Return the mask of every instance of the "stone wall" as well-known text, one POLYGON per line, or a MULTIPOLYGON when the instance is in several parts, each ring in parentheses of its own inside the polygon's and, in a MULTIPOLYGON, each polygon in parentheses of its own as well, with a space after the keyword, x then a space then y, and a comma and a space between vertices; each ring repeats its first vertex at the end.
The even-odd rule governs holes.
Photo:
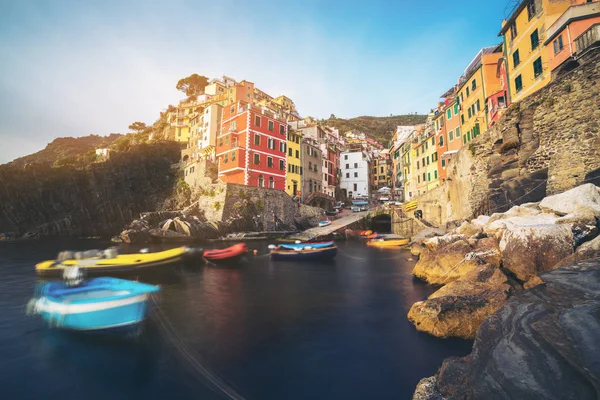
POLYGON ((448 183, 418 198, 425 219, 442 224, 478 215, 505 211, 514 205, 540 200, 547 195, 558 193, 590 181, 600 185, 600 52, 590 56, 582 65, 562 76, 538 92, 511 106, 496 125, 464 147, 454 156, 448 166, 448 183))

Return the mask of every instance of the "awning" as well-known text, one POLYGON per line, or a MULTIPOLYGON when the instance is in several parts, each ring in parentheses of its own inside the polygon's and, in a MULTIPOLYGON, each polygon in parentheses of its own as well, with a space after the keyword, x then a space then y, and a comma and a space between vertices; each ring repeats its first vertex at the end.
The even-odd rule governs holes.
POLYGON ((450 157, 458 152, 458 150, 450 150, 445 152, 440 156, 443 158, 450 158, 450 157))

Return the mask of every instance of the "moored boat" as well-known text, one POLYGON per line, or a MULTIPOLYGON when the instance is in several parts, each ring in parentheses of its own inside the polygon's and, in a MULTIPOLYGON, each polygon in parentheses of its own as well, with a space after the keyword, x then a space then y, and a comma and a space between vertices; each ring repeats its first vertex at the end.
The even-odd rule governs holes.
POLYGON ((239 262, 249 251, 245 243, 240 243, 223 249, 208 250, 204 251, 203 258, 207 261, 211 263, 218 264, 235 264, 239 262))
POLYGON ((122 273, 128 273, 142 271, 158 266, 162 266, 183 261, 190 251, 189 247, 180 247, 159 252, 151 253, 119 254, 115 248, 111 248, 103 251, 99 250, 92 250, 81 252, 64 251, 60 253, 57 259, 44 261, 36 265, 36 274, 46 276, 61 276, 65 269, 73 267, 78 267, 88 275, 96 275, 122 273))
POLYGON ((322 221, 318 222, 318 226, 321 227, 323 227, 331 225, 331 221, 327 220, 322 221))
POLYGON ((408 239, 390 239, 380 238, 378 239, 373 239, 367 242, 367 245, 375 247, 399 247, 404 246, 408 244, 410 240, 408 239))
POLYGON ((279 247, 285 249, 303 249, 308 247, 311 248, 323 248, 330 247, 334 246, 334 241, 328 241, 326 242, 306 242, 294 243, 280 244, 279 247))
POLYGON ((320 248, 311 248, 309 245, 303 248, 293 249, 288 249, 280 247, 271 250, 271 259, 276 260, 303 261, 307 261, 328 260, 334 258, 337 253, 337 246, 332 246, 320 248))
POLYGON ((152 294, 159 291, 161 287, 133 281, 107 277, 89 279, 76 284, 65 282, 50 282, 41 286, 38 291, 38 295, 28 303, 28 313, 39 314, 50 326, 68 330, 85 331, 120 331, 137 329, 147 316, 148 312, 148 302, 152 294))

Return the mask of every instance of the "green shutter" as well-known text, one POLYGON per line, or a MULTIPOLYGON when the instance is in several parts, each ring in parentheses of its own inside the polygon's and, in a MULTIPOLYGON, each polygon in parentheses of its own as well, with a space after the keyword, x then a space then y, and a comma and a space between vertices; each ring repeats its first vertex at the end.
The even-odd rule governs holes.
POLYGON ((436 169, 434 172, 434 179, 437 179, 438 177, 438 172, 436 169))

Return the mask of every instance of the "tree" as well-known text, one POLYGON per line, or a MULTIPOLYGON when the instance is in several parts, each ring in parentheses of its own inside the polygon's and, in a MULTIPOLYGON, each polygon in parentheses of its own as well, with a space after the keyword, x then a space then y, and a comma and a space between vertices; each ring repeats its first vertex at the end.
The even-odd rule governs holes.
POLYGON ((129 129, 138 133, 142 132, 143 131, 148 128, 146 124, 142 122, 135 122, 128 126, 129 129))
POLYGON ((193 74, 185 78, 180 79, 176 85, 176 89, 183 92, 188 96, 197 96, 203 93, 204 89, 208 83, 208 78, 197 74, 193 74))
POLYGON ((336 118, 335 114, 331 114, 329 118, 330 119, 336 119, 336 118))

